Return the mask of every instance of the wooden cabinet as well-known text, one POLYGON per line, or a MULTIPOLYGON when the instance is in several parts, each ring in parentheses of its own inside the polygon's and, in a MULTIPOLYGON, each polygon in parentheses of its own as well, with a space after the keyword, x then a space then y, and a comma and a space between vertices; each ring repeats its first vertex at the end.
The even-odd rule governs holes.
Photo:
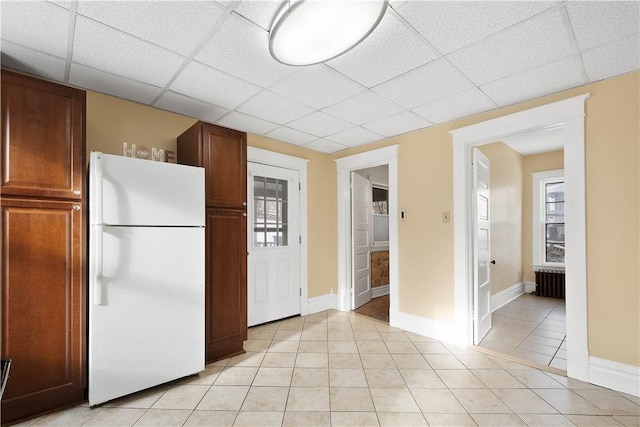
POLYGON ((244 209, 246 205, 246 133, 241 132, 201 122, 200 121, 178 138, 178 163, 200 166, 205 168, 206 192, 206 205, 209 206, 236 209, 244 209))
POLYGON ((84 293, 82 284, 84 279, 84 264, 82 238, 84 234, 83 210, 79 202, 67 201, 16 199, 2 197, 1 201, 3 250, 2 257, 2 356, 13 360, 9 381, 2 400, 2 422, 18 419, 74 402, 83 401, 85 384, 84 293))
POLYGON ((3 196, 14 195, 59 198, 79 200, 83 198, 83 179, 85 167, 84 152, 84 127, 85 93, 79 90, 4 71, 2 71, 2 139, 1 146, 2 192, 3 196))
POLYGON ((3 358, 11 358, 13 362, 7 386, 2 399, 2 424, 84 400, 86 381, 85 273, 86 233, 84 193, 85 157, 84 136, 85 92, 2 70, 2 131, 0 155, 1 181, 0 185, 1 279, 1 350, 3 358))
POLYGON ((243 342, 247 337, 246 271, 247 267, 246 237, 246 134, 206 123, 198 122, 178 137, 177 150, 178 163, 205 167, 205 185, 207 212, 206 229, 206 326, 206 361, 211 362, 243 352, 243 342))
POLYGON ((205 330, 206 340, 206 361, 213 361, 243 352, 243 342, 246 337, 247 326, 246 303, 246 237, 246 217, 243 212, 235 210, 217 209, 208 208, 206 212, 206 284, 205 297, 207 309, 205 314, 206 322, 205 330))

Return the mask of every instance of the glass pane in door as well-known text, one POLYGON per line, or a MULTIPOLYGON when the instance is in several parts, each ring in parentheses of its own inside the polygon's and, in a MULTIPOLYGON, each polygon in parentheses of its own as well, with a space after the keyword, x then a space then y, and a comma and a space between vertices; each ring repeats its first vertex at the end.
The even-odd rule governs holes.
POLYGON ((288 224, 287 220, 288 214, 288 181, 266 177, 254 176, 253 184, 254 192, 253 196, 254 200, 254 247, 269 247, 288 246, 288 224))

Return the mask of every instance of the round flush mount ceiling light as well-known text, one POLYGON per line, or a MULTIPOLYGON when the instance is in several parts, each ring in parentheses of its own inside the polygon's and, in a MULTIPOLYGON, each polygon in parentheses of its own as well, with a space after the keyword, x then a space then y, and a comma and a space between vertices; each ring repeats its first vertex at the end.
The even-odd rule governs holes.
POLYGON ((299 66, 316 64, 330 60, 350 50, 364 40, 376 27, 383 17, 387 8, 388 0, 287 0, 274 19, 269 36, 269 47, 271 55, 278 61, 287 65, 299 66))

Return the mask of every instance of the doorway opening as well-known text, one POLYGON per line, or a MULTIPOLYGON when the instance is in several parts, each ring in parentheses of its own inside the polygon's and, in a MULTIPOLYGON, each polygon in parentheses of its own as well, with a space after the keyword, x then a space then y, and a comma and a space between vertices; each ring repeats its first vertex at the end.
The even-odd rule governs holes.
MULTIPOLYGON (((380 149, 336 160, 338 184, 338 308, 342 311, 350 311, 356 308, 356 295, 362 296, 368 286, 371 296, 387 292, 389 301, 388 309, 390 326, 395 325, 398 309, 398 265, 397 256, 398 234, 397 169, 397 154, 398 146, 394 145, 380 149), (374 201, 373 190, 366 191, 367 198, 361 200, 363 208, 370 212, 368 223, 360 222, 361 231, 356 237, 353 228, 352 183, 354 174, 366 181, 371 182, 355 172, 365 170, 364 175, 371 175, 380 166, 387 170, 386 204, 383 199, 374 201), (385 211, 381 206, 386 206, 386 217, 375 219, 376 223, 388 221, 388 237, 384 247, 388 252, 388 287, 385 291, 373 289, 370 278, 363 280, 367 273, 362 267, 371 267, 371 239, 375 227, 373 216, 374 210, 385 211), (361 273, 357 278, 353 268, 357 266, 361 273), (360 247, 358 254, 354 250, 357 243, 360 247), (361 239, 368 239, 369 246, 365 247, 367 242, 361 239)), ((383 249, 381 242, 377 248, 383 249)), ((377 200, 380 194, 376 194, 377 200)), ((368 215, 364 213, 360 217, 368 215)))
POLYGON ((470 163, 472 147, 490 142, 499 141, 506 137, 539 131, 556 127, 561 129, 565 152, 564 160, 565 182, 568 199, 566 212, 567 222, 565 235, 566 241, 566 322, 568 340, 566 345, 567 361, 567 376, 588 382, 589 374, 589 359, 587 343, 586 264, 585 171, 585 155, 584 104, 589 95, 585 94, 528 110, 462 128, 452 131, 454 155, 454 266, 456 321, 464 335, 460 338, 468 344, 473 344, 472 253, 472 228, 470 200, 471 177, 470 163))

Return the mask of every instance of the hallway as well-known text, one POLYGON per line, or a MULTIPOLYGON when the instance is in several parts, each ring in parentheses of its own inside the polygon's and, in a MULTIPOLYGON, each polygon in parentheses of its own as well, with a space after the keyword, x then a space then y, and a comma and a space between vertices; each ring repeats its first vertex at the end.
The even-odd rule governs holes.
POLYGON ((524 294, 492 313, 492 328, 479 345, 479 347, 487 349, 562 370, 566 370, 566 321, 565 300, 541 297, 530 294, 524 294))

